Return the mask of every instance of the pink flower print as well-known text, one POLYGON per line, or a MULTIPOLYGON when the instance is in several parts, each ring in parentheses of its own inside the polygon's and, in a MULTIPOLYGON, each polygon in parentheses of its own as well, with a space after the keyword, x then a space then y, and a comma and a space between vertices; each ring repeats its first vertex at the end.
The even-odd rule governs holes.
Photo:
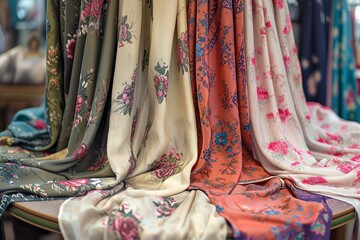
POLYGON ((302 180, 302 183, 312 185, 319 185, 317 184, 323 185, 329 182, 323 177, 319 176, 313 176, 311 177, 310 177, 306 179, 302 180))
POLYGON ((91 3, 88 3, 84 8, 81 13, 81 21, 82 21, 86 20, 84 19, 90 16, 91 10, 91 3))
POLYGON ((157 178, 162 179, 162 178, 166 178, 170 176, 174 173, 174 171, 177 166, 175 162, 163 162, 158 165, 158 169, 154 172, 157 178))
POLYGON ((164 201, 161 205, 160 203, 158 207, 157 205, 156 211, 157 209, 157 215, 163 217, 169 216, 177 209, 169 205, 170 204, 166 201, 164 201))
POLYGON ((356 178, 355 182, 360 182, 360 171, 359 170, 355 173, 357 173, 357 180, 356 178))
POLYGON ((93 0, 92 3, 91 9, 91 13, 97 20, 100 15, 102 8, 102 0, 93 0))
POLYGON ((328 130, 330 127, 330 125, 326 123, 325 123, 321 125, 321 128, 325 130, 328 130))
POLYGON ((334 141, 338 143, 340 143, 340 136, 336 134, 334 134, 326 133, 328 139, 332 141, 334 141))
POLYGON ((256 59, 257 58, 253 57, 252 56, 251 61, 252 66, 254 66, 255 68, 256 64, 256 59))
POLYGON ((266 118, 270 120, 274 119, 274 115, 271 111, 271 113, 268 113, 266 116, 266 118))
POLYGON ((282 123, 285 123, 287 118, 290 116, 291 116, 291 115, 288 109, 287 108, 285 109, 278 108, 280 109, 278 110, 280 118, 282 123))
POLYGON ((340 152, 336 152, 332 154, 333 156, 340 157, 344 156, 344 153, 340 152))
POLYGON ((283 8, 283 0, 273 0, 273 3, 276 8, 283 8))
POLYGON ((118 217, 114 219, 113 224, 113 231, 119 232, 121 236, 121 239, 131 240, 138 239, 137 223, 136 222, 133 218, 130 218, 118 217))
POLYGON ((266 35, 266 28, 265 27, 261 27, 260 30, 260 34, 262 35, 266 35))
POLYGON ((67 187, 73 187, 77 188, 88 184, 89 183, 89 179, 75 179, 71 180, 61 181, 57 182, 58 185, 61 185, 67 187))
POLYGON ((305 116, 306 120, 309 120, 307 121, 311 120, 311 118, 310 114, 306 114, 305 116))
POLYGON ((289 32, 286 26, 282 29, 284 30, 282 31, 284 35, 287 35, 289 32))
POLYGON ((267 28, 271 28, 272 26, 270 20, 269 20, 267 21, 266 21, 265 25, 267 28))
POLYGON ((167 96, 168 92, 168 69, 168 65, 164 63, 163 65, 160 65, 159 61, 155 67, 155 70, 157 74, 154 77, 155 88, 157 97, 158 103, 161 104, 167 96))
POLYGON ((351 160, 356 162, 360 162, 360 155, 357 155, 353 157, 352 156, 351 160))
POLYGON ((173 156, 176 152, 176 151, 174 147, 172 148, 171 149, 168 154, 169 156, 173 156))
POLYGON ((286 155, 288 151, 288 146, 286 142, 284 141, 273 141, 275 142, 270 142, 267 147, 269 150, 282 155, 286 155))
POLYGON ((317 139, 317 142, 322 143, 331 144, 331 142, 327 139, 320 137, 317 139))
POLYGON ((257 87, 257 94, 259 101, 263 101, 268 99, 269 98, 269 94, 268 91, 261 86, 259 87, 257 87))
POLYGON ((359 145, 357 144, 353 144, 347 147, 350 148, 354 149, 359 148, 359 145))
POLYGON ((67 58, 72 59, 73 59, 75 50, 76 42, 76 37, 69 39, 68 40, 66 46, 66 54, 67 58))
POLYGON ((296 55, 298 54, 296 46, 295 45, 292 49, 293 54, 296 55))
POLYGON ((123 23, 120 27, 120 39, 123 41, 127 39, 127 35, 128 29, 126 25, 124 24, 123 23))
POLYGON ((185 61, 186 55, 186 54, 182 47, 178 47, 177 49, 177 53, 178 65, 183 65, 185 61))
POLYGON ((286 67, 287 68, 288 68, 291 62, 291 60, 289 56, 288 55, 284 55, 286 56, 283 56, 283 61, 286 67))
POLYGON ((75 159, 74 160, 78 161, 85 157, 88 152, 88 148, 86 144, 83 143, 71 156, 75 159))
POLYGON ((296 166, 302 163, 299 162, 297 161, 292 163, 291 162, 291 166, 296 166))
POLYGON ((354 169, 354 165, 352 164, 342 164, 338 165, 337 169, 346 174, 350 172, 354 169))
POLYGON ((84 104, 84 100, 82 96, 80 95, 78 95, 77 98, 75 110, 75 113, 78 114, 82 108, 83 104, 84 104))

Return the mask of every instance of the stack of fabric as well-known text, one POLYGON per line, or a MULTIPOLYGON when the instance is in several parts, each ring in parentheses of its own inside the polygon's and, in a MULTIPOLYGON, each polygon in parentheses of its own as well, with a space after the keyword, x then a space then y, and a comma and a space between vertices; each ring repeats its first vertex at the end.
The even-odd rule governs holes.
POLYGON ((133 0, 129 1, 109 0, 84 0, 80 1, 48 1, 48 21, 47 90, 44 108, 28 109, 18 113, 14 122, 0 136, 0 154, 1 160, 0 187, 3 197, 0 208, 4 210, 11 201, 69 198, 60 208, 59 221, 65 239, 135 239, 139 238, 166 239, 226 239, 228 222, 236 239, 329 239, 332 214, 325 201, 327 195, 358 205, 360 180, 360 124, 339 119, 330 109, 317 104, 307 105, 302 87, 302 78, 287 3, 282 0, 229 0, 225 1, 179 0, 133 0))

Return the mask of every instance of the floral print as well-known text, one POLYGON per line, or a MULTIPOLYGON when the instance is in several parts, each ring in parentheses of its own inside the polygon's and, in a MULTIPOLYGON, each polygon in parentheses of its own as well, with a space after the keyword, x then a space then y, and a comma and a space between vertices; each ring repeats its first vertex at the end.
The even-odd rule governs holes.
POLYGON ((332 6, 331 11, 332 19, 330 29, 332 32, 332 37, 329 44, 332 50, 330 55, 331 61, 330 60, 331 76, 331 84, 327 86, 331 101, 328 101, 329 106, 341 117, 345 119, 352 120, 360 122, 360 103, 357 90, 358 86, 355 74, 355 62, 353 44, 348 44, 353 40, 351 18, 349 9, 349 5, 346 0, 341 0, 339 1, 331 0, 332 6))
POLYGON ((136 68, 130 78, 131 82, 129 83, 125 82, 123 91, 118 95, 115 101, 116 104, 120 106, 113 111, 116 112, 120 112, 124 115, 128 115, 130 116, 132 109, 134 100, 135 82, 137 74, 137 68, 136 68))
POLYGON ((108 221, 108 225, 113 227, 111 229, 115 237, 123 239, 127 239, 130 240, 134 239, 138 239, 138 226, 141 222, 141 217, 134 212, 134 210, 130 209, 129 204, 125 202, 124 202, 118 210, 114 210, 111 214, 108 221))
POLYGON ((118 47, 123 47, 124 45, 124 43, 133 43, 132 40, 134 37, 131 31, 132 27, 133 29, 133 24, 130 24, 128 21, 128 16, 126 15, 124 16, 122 16, 121 19, 119 26, 118 41, 118 47))
POLYGON ((178 63, 177 63, 182 74, 184 74, 184 72, 188 72, 189 66, 189 58, 188 39, 188 34, 186 31, 185 33, 181 33, 181 36, 179 40, 178 39, 177 53, 177 57, 178 63))
POLYGON ((302 168, 301 158, 305 150, 285 138, 277 137, 284 131, 280 128, 284 124, 292 124, 292 129, 299 128, 293 120, 295 113, 287 102, 287 95, 282 92, 278 94, 278 89, 269 87, 270 82, 283 87, 288 85, 286 74, 278 71, 278 69, 288 69, 289 73, 292 67, 292 55, 276 53, 270 46, 282 46, 286 44, 278 44, 277 29, 281 21, 282 29, 286 28, 286 32, 291 32, 291 24, 286 20, 284 26, 281 20, 287 10, 286 1, 264 1, 260 0, 244 1, 225 1, 220 8, 216 1, 194 1, 189 1, 188 12, 190 68, 193 84, 194 103, 199 127, 199 158, 193 169, 190 188, 201 189, 207 193, 219 214, 229 221, 233 227, 234 238, 251 239, 322 238, 329 235, 330 220, 324 220, 322 216, 330 211, 324 203, 320 203, 300 201, 292 196, 292 189, 284 186, 280 178, 269 179, 270 175, 259 162, 254 159, 254 153, 258 161, 264 153, 267 158, 274 158, 278 164, 296 155, 297 162, 291 168, 302 168), (308 211, 312 211, 310 222, 302 215, 308 211), (219 58, 228 60, 227 64, 219 64, 219 58), (261 126, 271 131, 264 136, 261 126), (264 226, 264 222, 271 222, 268 228, 264 226), (273 224, 277 220, 286 224, 273 224), (261 154, 256 154, 258 148, 262 149, 261 154), (253 109, 261 108, 255 115, 253 109), (256 38, 250 39, 251 34, 256 34, 256 38), (249 216, 253 222, 245 221, 249 216), (250 46, 254 46, 253 51, 249 51, 250 46), (275 61, 277 65, 270 68, 275 61), (263 65, 270 66, 266 70, 263 65), (317 231, 320 227, 325 231, 317 231))
POLYGON ((58 47, 56 47, 50 46, 47 57, 47 64, 48 74, 49 84, 51 88, 58 89, 60 88, 59 78, 59 74, 56 67, 58 63, 59 57, 58 55, 59 51, 58 47))
POLYGON ((72 155, 75 161, 78 161, 83 159, 87 154, 89 149, 88 149, 87 145, 83 143, 79 148, 79 149, 75 151, 72 155))
POLYGON ((154 202, 153 200, 153 203, 156 207, 157 217, 160 218, 165 218, 171 216, 171 215, 177 208, 181 203, 177 202, 174 198, 170 197, 162 197, 161 199, 160 197, 160 202, 154 202))
POLYGON ((154 76, 154 80, 157 98, 159 104, 161 104, 167 96, 168 90, 168 77, 169 79, 168 67, 165 63, 162 65, 158 62, 156 66, 155 67, 156 75, 154 76))
POLYGON ((149 170, 152 171, 154 176, 163 182, 168 178, 173 175, 179 173, 181 170, 181 163, 182 153, 176 153, 176 152, 175 148, 172 148, 169 152, 168 154, 165 154, 161 156, 159 160, 154 161, 153 163, 148 166, 149 170))
POLYGON ((275 142, 270 142, 267 147, 268 149, 269 150, 275 153, 279 154, 283 156, 287 154, 288 150, 288 146, 286 142, 284 141, 273 141, 275 142))
POLYGON ((70 37, 67 41, 66 46, 66 56, 67 58, 72 59, 74 58, 74 54, 76 45, 76 40, 77 36, 75 35, 71 36, 70 37))

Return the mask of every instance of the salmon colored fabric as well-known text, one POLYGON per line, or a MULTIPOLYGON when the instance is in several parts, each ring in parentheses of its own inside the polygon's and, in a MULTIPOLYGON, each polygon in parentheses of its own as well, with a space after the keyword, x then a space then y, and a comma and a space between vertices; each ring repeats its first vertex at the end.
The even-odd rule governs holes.
POLYGON ((308 202, 294 198, 282 179, 270 176, 259 163, 254 160, 252 153, 252 144, 246 74, 245 69, 244 14, 244 2, 239 0, 225 1, 199 1, 193 0, 188 2, 188 21, 190 64, 195 109, 197 117, 199 146, 199 158, 193 169, 191 177, 191 189, 202 189, 207 193, 212 203, 216 205, 218 212, 230 222, 234 230, 234 237, 262 239, 293 239, 297 237, 316 239, 328 237, 331 213, 322 203, 308 202))

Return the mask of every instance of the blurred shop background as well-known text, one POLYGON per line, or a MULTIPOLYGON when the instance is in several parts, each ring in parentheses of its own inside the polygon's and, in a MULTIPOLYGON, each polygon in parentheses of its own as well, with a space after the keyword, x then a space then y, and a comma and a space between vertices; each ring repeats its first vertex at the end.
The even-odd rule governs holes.
POLYGON ((44 90, 46 71, 45 51, 46 41, 46 1, 42 0, 0 0, 0 131, 4 130, 11 120, 15 112, 23 108, 40 105, 42 101, 44 90))
MULTIPOLYGON (((21 109, 34 106, 39 106, 43 101, 46 73, 46 62, 45 58, 46 38, 46 0, 0 0, 0 131, 4 130, 9 123, 16 112, 21 109)), ((32 226, 22 221, 16 219, 7 213, 2 217, 7 240, 57 240, 62 239, 60 236, 32 226)))

